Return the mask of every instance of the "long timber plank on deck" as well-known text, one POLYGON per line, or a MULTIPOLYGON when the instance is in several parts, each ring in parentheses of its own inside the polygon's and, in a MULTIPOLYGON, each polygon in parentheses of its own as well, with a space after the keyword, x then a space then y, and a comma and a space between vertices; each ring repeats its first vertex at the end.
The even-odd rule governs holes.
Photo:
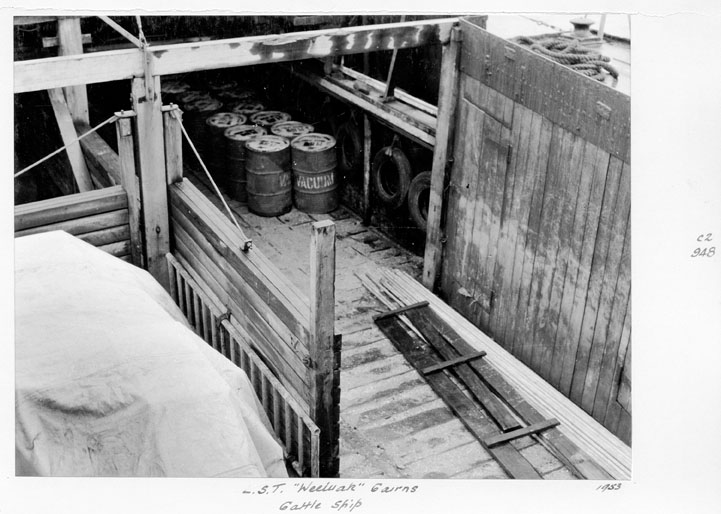
MULTIPOLYGON (((373 228, 363 226, 359 217, 344 208, 326 215, 308 215, 295 210, 281 217, 263 218, 248 212, 247 207, 225 195, 225 199, 246 235, 302 293, 308 286, 308 247, 310 236, 310 223, 319 219, 333 219, 337 228, 336 332, 342 334, 340 477, 357 478, 377 477, 398 478, 508 478, 506 473, 423 379, 407 362, 372 320, 373 316, 387 310, 364 286, 362 277, 381 268, 400 269, 419 279, 422 268, 422 258, 403 249, 373 228), (373 251, 380 247, 388 247, 383 251, 373 251)), ((528 436, 510 442, 545 478, 575 478, 563 463, 552 455, 533 438, 528 436)), ((220 201, 210 189, 207 179, 196 174, 186 162, 186 177, 227 216, 220 201)))

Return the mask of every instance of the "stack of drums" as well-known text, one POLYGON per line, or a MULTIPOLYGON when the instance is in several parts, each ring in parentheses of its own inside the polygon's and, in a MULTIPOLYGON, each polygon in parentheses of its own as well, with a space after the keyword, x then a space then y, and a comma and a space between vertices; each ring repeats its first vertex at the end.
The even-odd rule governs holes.
MULTIPOLYGON (((233 110, 232 108, 243 102, 250 102, 255 97, 255 93, 252 90, 243 88, 235 88, 233 89, 219 92, 217 96, 221 100, 222 100, 227 109, 233 110)), ((258 110, 252 113, 261 111, 265 108, 262 105, 258 110)), ((238 113, 241 114, 247 115, 247 113, 238 113)))
POLYGON ((232 112, 245 115, 246 116, 251 116, 265 110, 265 106, 262 103, 249 98, 234 105, 232 109, 232 112))
POLYGON ((211 173, 220 185, 225 186, 229 184, 228 179, 228 175, 225 170, 226 166, 225 154, 226 140, 224 136, 225 131, 229 128, 238 125, 243 125, 247 119, 244 115, 234 113, 220 112, 212 115, 206 119, 207 131, 207 156, 206 163, 211 173))
POLYGON ((312 133, 296 137, 291 143, 292 159, 293 191, 296 208, 306 213, 319 214, 331 212, 338 207, 338 195, 336 165, 336 141, 334 137, 324 134, 312 133))
POLYGON ((313 132, 314 128, 312 125, 296 121, 283 121, 272 125, 270 130, 272 134, 283 137, 291 141, 296 137, 313 132))
POLYGON ((251 139, 246 142, 246 164, 248 203, 249 210, 258 215, 267 217, 278 216, 288 212, 292 207, 292 195, 290 161, 290 145, 288 141, 280 136, 270 135, 263 135, 251 139))
POLYGON ((178 80, 171 80, 173 79, 165 80, 161 79, 161 93, 164 104, 168 104, 173 103, 177 104, 181 101, 179 99, 182 94, 187 93, 190 89, 189 84, 178 80))
POLYGON ((186 102, 183 105, 184 117, 184 125, 189 137, 195 146, 201 157, 205 160, 207 153, 205 142, 206 136, 206 119, 212 114, 219 111, 222 106, 221 102, 208 96, 203 96, 186 102))
POLYGON ((226 170, 227 184, 231 197, 244 204, 248 203, 246 167, 246 142, 253 138, 267 134, 264 128, 252 125, 235 125, 225 130, 224 135, 226 142, 226 170))
POLYGON ((279 111, 274 111, 270 110, 268 111, 264 111, 258 112, 250 116, 250 119, 252 123, 268 129, 277 123, 290 120, 291 116, 287 113, 279 111))

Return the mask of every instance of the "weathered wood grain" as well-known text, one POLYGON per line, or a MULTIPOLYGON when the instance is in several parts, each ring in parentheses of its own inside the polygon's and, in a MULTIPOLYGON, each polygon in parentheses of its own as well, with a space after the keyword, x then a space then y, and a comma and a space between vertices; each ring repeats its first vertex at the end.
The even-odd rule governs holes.
POLYGON ((16 206, 14 210, 14 226, 16 232, 36 227, 93 215, 125 208, 127 207, 127 199, 121 186, 114 186, 108 188, 63 196, 16 206))
POLYGON ((436 139, 433 154, 428 212, 426 226, 426 235, 423 276, 424 285, 430 289, 434 289, 439 274, 442 254, 442 232, 441 221, 443 217, 443 206, 444 191, 448 183, 449 157, 453 152, 454 128, 453 118, 456 112, 458 97, 459 78, 458 69, 458 60, 460 53, 460 35, 457 28, 453 30, 450 43, 443 48, 441 65, 438 106, 438 115, 435 135, 436 139))

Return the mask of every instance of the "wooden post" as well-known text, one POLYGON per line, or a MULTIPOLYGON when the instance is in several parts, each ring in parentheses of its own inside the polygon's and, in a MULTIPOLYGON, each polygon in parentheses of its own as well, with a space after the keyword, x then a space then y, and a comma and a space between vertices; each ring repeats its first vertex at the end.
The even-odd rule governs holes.
POLYGON ((169 289, 166 254, 169 250, 169 221, 164 149, 163 123, 160 94, 160 78, 151 76, 146 84, 146 78, 136 78, 132 80, 132 92, 133 108, 136 113, 136 135, 143 219, 143 228, 147 269, 160 284, 169 289))
POLYGON ((182 182, 183 178, 182 134, 180 126, 182 116, 182 112, 177 105, 172 105, 167 108, 163 107, 163 117, 165 148, 165 157, 167 180, 168 185, 178 182, 182 182))
MULTIPOLYGON (((60 17, 58 20, 58 42, 59 48, 58 52, 60 56, 83 54, 81 26, 79 17, 60 17)), ((89 112, 88 105, 87 90, 85 85, 80 85, 76 86, 70 86, 63 88, 67 102, 73 121, 76 123, 80 122, 89 125, 89 112)))
POLYGON ((118 148, 118 155, 120 162, 120 181, 127 194, 128 201, 130 236, 132 263, 139 267, 144 267, 142 236, 140 225, 140 198, 139 185, 135 170, 135 157, 132 126, 129 118, 119 118, 116 123, 116 128, 118 148))
POLYGON ((334 326, 335 316, 335 225, 331 220, 318 221, 312 225, 310 270, 311 274, 310 291, 310 336, 309 355, 311 360, 310 367, 310 415, 320 429, 320 474, 324 477, 333 477, 338 475, 339 385, 340 352, 335 342, 334 326))
POLYGON ((371 220, 370 189, 371 155, 371 136, 372 136, 369 116, 364 113, 363 120, 363 132, 364 136, 363 157, 363 225, 369 225, 371 220))
POLYGON ((90 191, 94 188, 80 145, 76 140, 78 136, 62 89, 58 88, 48 90, 48 93, 64 146, 67 146, 66 150, 77 185, 80 192, 90 191))
POLYGON ((458 60, 460 53, 461 33, 459 27, 453 27, 450 41, 443 49, 439 90, 438 113, 436 135, 436 143, 433 156, 431 184, 428 213, 423 276, 423 285, 433 291, 440 271, 443 246, 442 240, 443 232, 441 224, 443 205, 443 193, 447 183, 449 160, 452 151, 453 137, 453 121, 458 95, 458 60))

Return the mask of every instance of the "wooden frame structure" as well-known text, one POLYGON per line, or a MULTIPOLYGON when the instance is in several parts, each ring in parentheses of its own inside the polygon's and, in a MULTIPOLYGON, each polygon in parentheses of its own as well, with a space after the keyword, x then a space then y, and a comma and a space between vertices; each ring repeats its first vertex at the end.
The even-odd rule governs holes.
MULTIPOLYGON (((118 80, 131 80, 133 128, 129 117, 117 120, 119 156, 106 155, 89 166, 95 185, 123 184, 113 194, 124 194, 129 237, 127 245, 128 259, 144 267, 174 296, 196 331, 244 369, 260 376, 256 390, 300 475, 337 476, 338 468, 340 338, 334 332, 335 227, 326 221, 314 224, 311 236, 311 272, 310 299, 299 293, 256 248, 245 252, 232 243, 243 234, 187 181, 183 181, 179 121, 171 109, 162 106, 159 77, 170 74, 409 48, 437 43, 448 44, 456 18, 451 18, 168 45, 85 54, 63 51, 60 57, 16 62, 14 66, 14 93, 63 88, 82 98, 83 85, 118 80), (118 168, 103 174, 91 172, 104 162, 120 163, 118 168), (296 428, 287 409, 293 412, 296 428)), ((86 123, 82 102, 71 102, 71 114, 79 125, 86 123)), ((72 22, 74 38, 81 38, 79 23, 72 22)), ((98 144, 93 140, 82 147, 98 144)))

